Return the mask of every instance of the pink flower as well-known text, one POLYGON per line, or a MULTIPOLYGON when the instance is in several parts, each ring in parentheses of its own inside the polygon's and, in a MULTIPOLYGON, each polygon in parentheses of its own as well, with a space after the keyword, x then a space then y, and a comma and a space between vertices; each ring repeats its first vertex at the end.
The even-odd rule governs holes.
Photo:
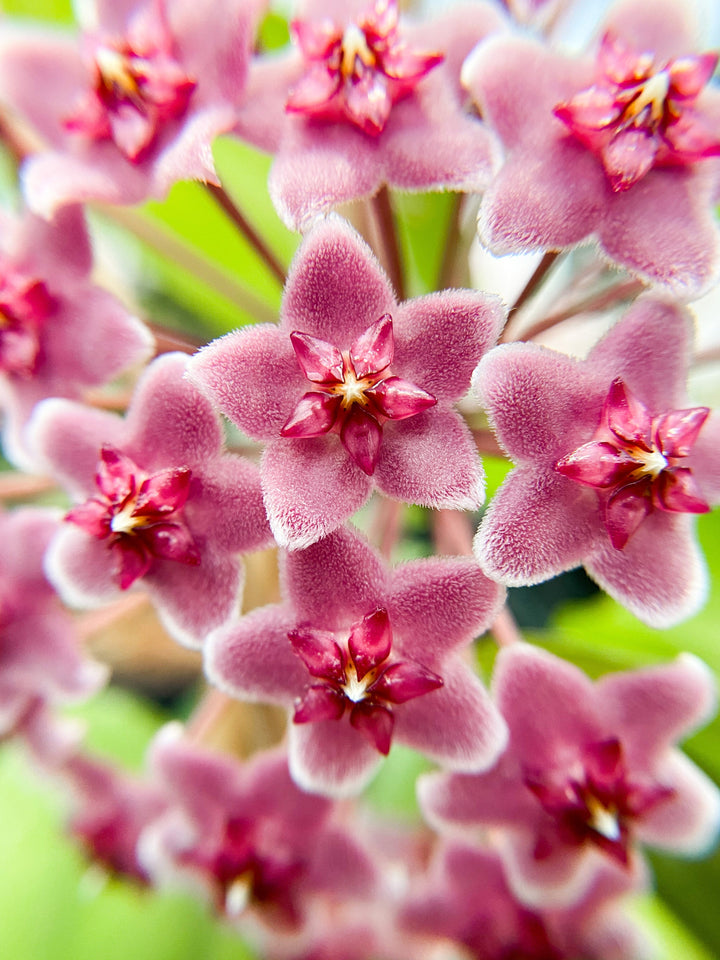
POLYGON ((581 957, 591 960, 634 960, 646 952, 638 929, 622 911, 621 895, 638 890, 637 880, 609 869, 601 871, 581 901, 569 908, 533 910, 518 901, 506 883, 500 857, 495 852, 457 838, 440 841, 426 875, 415 886, 402 912, 401 927, 412 932, 449 938, 463 944, 475 960, 507 960, 512 957, 527 960, 570 960, 581 957))
POLYGON ((397 304, 386 276, 362 239, 337 217, 321 221, 307 234, 293 264, 285 290, 279 326, 259 325, 236 331, 206 347, 189 362, 190 376, 234 423, 252 437, 267 443, 261 466, 263 490, 271 526, 279 544, 293 548, 309 545, 338 527, 367 500, 374 486, 389 496, 434 507, 475 508, 482 500, 483 472, 470 432, 451 405, 467 391, 472 370, 499 333, 503 314, 497 299, 472 291, 447 291, 397 304))
POLYGON ((242 584, 242 568, 237 554, 269 544, 271 538, 262 504, 257 468, 242 458, 223 453, 223 430, 210 405, 183 377, 187 359, 179 354, 167 354, 152 363, 136 388, 126 419, 61 400, 46 401, 38 410, 30 430, 38 452, 79 503, 68 512, 65 525, 53 542, 48 559, 50 575, 67 601, 78 606, 94 606, 109 602, 138 580, 146 586, 171 633, 183 643, 199 647, 206 633, 236 613, 242 584))
POLYGON ((502 590, 485 578, 473 562, 462 560, 432 560, 410 563, 390 573, 366 543, 344 528, 307 549, 283 555, 282 579, 284 603, 251 612, 234 625, 214 632, 208 642, 206 666, 212 681, 234 697, 280 703, 294 714, 290 732, 290 767, 294 779, 305 789, 337 796, 357 791, 369 780, 381 757, 396 739, 455 769, 480 769, 492 762, 503 746, 503 722, 490 706, 483 687, 462 656, 463 648, 492 621, 502 600, 502 590))
POLYGON ((129 315, 116 299, 89 281, 93 258, 81 209, 73 206, 61 212, 51 225, 30 214, 18 219, 1 215, 2 237, 0 255, 0 403, 5 411, 4 441, 6 454, 23 467, 33 468, 33 458, 22 432, 35 404, 48 396, 80 397, 85 389, 103 385, 127 367, 145 360, 152 348, 152 336, 140 322, 129 315))
POLYGON ((24 166, 24 186, 29 205, 40 214, 50 217, 60 205, 92 199, 127 204, 164 196, 174 182, 191 178, 218 183, 210 148, 215 136, 230 130, 243 97, 256 24, 262 4, 256 0, 222 0, 214 5, 212 18, 201 5, 186 0, 98 0, 89 11, 84 5, 85 20, 78 43, 71 37, 18 27, 8 29, 0 47, 0 96, 30 124, 49 149, 30 158, 24 166))
POLYGON ((3 546, 0 556, 0 738, 21 728, 40 705, 54 705, 86 699, 102 685, 106 677, 106 669, 84 657, 71 617, 64 609, 43 571, 43 559, 49 543, 58 528, 59 517, 55 510, 37 508, 26 508, 10 513, 0 513, 0 540, 3 546))
POLYGON ((289 777, 286 753, 280 749, 257 755, 245 765, 183 740, 179 724, 165 726, 151 745, 149 769, 167 802, 165 813, 143 832, 139 856, 157 885, 168 888, 186 887, 201 892, 223 916, 235 921, 247 910, 273 930, 299 932, 313 899, 333 891, 336 897, 369 896, 377 887, 376 871, 369 856, 341 824, 331 821, 332 803, 300 791, 289 777))
POLYGON ((715 281, 718 271, 718 234, 713 214, 720 164, 714 158, 720 151, 720 93, 706 85, 717 59, 711 54, 694 55, 698 40, 690 6, 677 0, 665 0, 649 5, 642 0, 621 0, 611 9, 596 61, 588 57, 574 60, 525 38, 496 38, 479 47, 465 65, 463 78, 489 127, 499 136, 505 149, 505 162, 483 198, 479 219, 480 238, 495 253, 566 248, 596 236, 604 255, 650 283, 662 285, 679 297, 691 298, 715 281))
POLYGON ((664 301, 642 298, 582 362, 532 345, 510 345, 493 350, 479 367, 474 380, 503 446, 518 464, 499 491, 482 522, 475 544, 477 556, 487 573, 510 585, 534 584, 580 564, 608 593, 652 626, 668 626, 692 615, 703 602, 705 591, 704 566, 692 532, 692 514, 705 511, 720 498, 720 463, 718 459, 718 421, 704 408, 690 408, 685 397, 685 379, 692 339, 692 319, 683 310, 664 301))
POLYGON ((423 808, 433 822, 493 827, 498 829, 498 845, 510 884, 522 901, 532 905, 565 905, 577 901, 589 887, 601 864, 636 872, 636 846, 641 843, 682 854, 699 855, 715 840, 720 824, 720 794, 713 783, 673 747, 675 742, 706 721, 715 709, 715 687, 710 671, 697 659, 685 654, 669 665, 607 675, 594 685, 578 668, 530 645, 518 644, 500 651, 493 679, 493 697, 510 729, 510 747, 493 769, 481 775, 430 775, 421 782, 420 795, 423 808))
POLYGON ((482 124, 465 110, 465 95, 459 84, 460 66, 476 42, 504 25, 503 17, 487 3, 458 5, 434 22, 413 26, 398 22, 397 0, 313 0, 300 4, 291 28, 298 50, 284 56, 257 60, 251 69, 247 98, 239 114, 238 133, 255 145, 276 154, 269 180, 270 193, 282 219, 293 229, 305 225, 315 216, 344 201, 374 195, 383 184, 406 190, 482 190, 489 180, 494 151, 493 142, 482 124))

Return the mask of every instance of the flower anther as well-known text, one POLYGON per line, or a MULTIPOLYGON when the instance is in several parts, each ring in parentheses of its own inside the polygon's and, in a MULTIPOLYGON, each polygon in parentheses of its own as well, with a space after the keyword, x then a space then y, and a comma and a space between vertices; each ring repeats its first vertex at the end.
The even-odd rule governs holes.
MULTIPOLYGON (((524 779, 525 784, 553 819, 563 841, 574 846, 591 843, 623 866, 628 866, 633 821, 675 794, 674 789, 656 784, 630 780, 627 772, 622 744, 617 737, 589 744, 584 750, 581 761, 568 774, 527 772, 524 779)), ((541 834, 535 847, 534 856, 540 860, 552 853, 552 845, 547 842, 547 837, 541 834)))
POLYGON ((393 104, 411 92, 424 76, 445 59, 441 53, 419 52, 409 49, 398 30, 398 9, 396 0, 375 0, 374 4, 354 22, 341 26, 328 19, 312 23, 298 20, 291 23, 291 34, 301 51, 306 64, 306 71, 290 92, 286 105, 287 111, 330 120, 345 119, 371 136, 376 136, 382 132, 388 120, 393 104))
POLYGON ((95 480, 99 493, 68 512, 65 518, 95 538, 108 541, 108 547, 115 552, 117 563, 116 576, 121 589, 126 589, 147 573, 155 559, 172 560, 191 565, 200 564, 200 554, 181 512, 189 494, 191 471, 187 468, 167 469, 151 475, 144 471, 128 457, 111 446, 106 445, 102 447, 95 480))
POLYGON ((311 685, 295 703, 294 723, 303 723, 330 719, 339 720, 350 707, 349 721, 381 754, 388 755, 390 748, 394 723, 393 706, 428 693, 444 685, 441 677, 414 661, 391 659, 392 634, 387 610, 379 608, 352 625, 346 642, 339 642, 334 633, 307 627, 297 628, 288 634, 292 646, 312 676, 322 680, 322 684, 311 685))
POLYGON ((102 37, 92 43, 91 62, 91 88, 83 97, 71 115, 65 119, 65 128, 98 141, 112 140, 124 156, 133 163, 141 163, 154 146, 163 124, 182 117, 186 111, 197 82, 186 75, 172 54, 172 40, 167 35, 161 43, 152 45, 133 43, 131 39, 102 37))
POLYGON ((8 272, 0 280, 0 371, 17 377, 30 378, 35 372, 41 351, 40 329, 56 308, 56 303, 43 282, 34 278, 8 272))
POLYGON ((554 113, 568 128, 573 135, 598 155, 615 192, 625 191, 643 178, 654 165, 680 166, 694 163, 707 157, 720 155, 720 137, 696 108, 695 102, 709 81, 718 63, 718 53, 689 55, 658 64, 651 53, 635 51, 608 32, 602 40, 597 63, 595 83, 555 107, 554 113))
POLYGON ((389 369, 393 359, 394 343, 391 317, 386 313, 362 334, 347 351, 341 351, 332 344, 298 331, 293 331, 290 336, 299 366, 316 390, 304 394, 281 430, 282 436, 296 438, 313 437, 332 432, 339 432, 341 441, 356 464, 368 475, 372 475, 377 463, 382 435, 382 426, 385 421, 407 419, 436 404, 436 398, 420 387, 392 374, 389 369))
POLYGON ((564 476, 597 489, 602 500, 605 526, 615 549, 622 549, 644 520, 654 509, 682 513, 704 513, 710 510, 687 464, 687 458, 710 411, 706 406, 666 412, 654 417, 646 406, 632 394, 619 377, 612 384, 603 408, 600 425, 593 439, 557 461, 555 469, 564 476))

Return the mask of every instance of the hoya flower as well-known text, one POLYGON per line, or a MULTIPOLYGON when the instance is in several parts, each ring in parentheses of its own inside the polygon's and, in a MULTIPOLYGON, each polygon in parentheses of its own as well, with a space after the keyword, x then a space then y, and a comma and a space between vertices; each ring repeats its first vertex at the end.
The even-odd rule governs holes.
POLYGON ((0 405, 5 413, 4 448, 7 456, 23 467, 32 468, 34 462, 22 431, 36 403, 49 396, 78 398, 86 388, 103 385, 127 367, 145 360, 150 352, 153 338, 143 325, 132 317, 112 295, 91 283, 92 252, 80 207, 68 207, 50 224, 28 213, 20 219, 0 214, 0 405))
POLYGON ((173 183, 191 178, 218 183, 210 147, 216 136, 233 128, 236 109, 242 101, 256 22, 263 4, 257 0, 224 0, 214 4, 212 18, 201 4, 183 0, 98 0, 94 3, 79 5, 83 16, 80 37, 21 27, 7 27, 0 48, 0 97, 36 132, 46 149, 29 159, 24 168, 24 187, 29 204, 39 215, 50 216, 63 204, 91 199, 126 204, 164 196, 173 183))
POLYGON ((447 938, 461 943, 475 960, 507 960, 512 957, 527 960, 570 960, 581 957, 591 960, 633 960, 645 954, 639 931, 622 910, 621 896, 638 888, 636 880, 609 869, 600 872, 585 896, 574 906, 558 909, 533 910, 518 901, 506 882, 501 860, 495 852, 459 838, 440 841, 427 872, 416 885, 402 911, 401 927, 412 932, 447 938))
POLYGON ((169 630, 181 643, 199 647, 206 633, 236 613, 243 579, 239 554, 268 544, 271 539, 261 497, 257 468, 242 458, 224 453, 222 425, 207 401, 183 377, 187 358, 179 354, 166 354, 150 366, 139 383, 125 419, 63 400, 49 400, 39 407, 30 430, 38 453, 76 500, 47 556, 49 575, 67 601, 76 606, 98 606, 109 602, 137 582, 146 586, 169 630))
POLYGON ((492 827, 510 884, 522 901, 535 906, 558 906, 576 902, 585 894, 602 864, 635 874, 639 843, 680 854, 699 855, 715 840, 720 824, 720 794, 716 786, 675 747, 677 741, 708 720, 715 708, 715 687, 709 668, 690 655, 681 655, 671 664, 608 675, 594 683, 576 667, 542 650, 520 643, 500 651, 493 678, 493 697, 511 732, 508 749, 494 769, 480 775, 429 775, 420 784, 421 805, 432 822, 492 827))
POLYGON ((282 576, 283 603, 254 610, 234 625, 214 632, 208 640, 206 667, 212 682, 234 697, 285 704, 291 715, 289 745, 291 774, 303 789, 338 796, 358 791, 370 779, 382 756, 396 739, 453 769, 480 770, 492 763, 504 745, 504 725, 463 656, 466 646, 493 621, 504 595, 471 561, 438 559, 410 563, 390 572, 360 536, 343 528, 308 549, 283 555, 282 576))
POLYGON ((581 564, 599 585, 641 619, 655 627, 668 626, 694 614, 703 602, 706 588, 704 564, 694 537, 693 516, 720 500, 719 421, 705 408, 691 406, 686 398, 685 379, 692 342, 692 319, 683 309, 658 299, 641 298, 582 362, 533 345, 518 344, 497 348, 480 365, 474 380, 502 444, 517 464, 490 505, 475 541, 476 554, 487 573, 510 585, 534 584, 581 564))
POLYGON ((3 545, 0 554, 0 737, 19 730, 42 707, 83 700, 96 691, 106 679, 106 669, 84 656, 70 615, 63 607, 43 571, 43 557, 61 519, 56 511, 43 508, 25 508, 9 513, 0 512, 0 541, 3 545))
POLYGON ((713 213, 720 169, 720 93, 708 84, 718 58, 702 50, 691 4, 670 0, 647 5, 643 0, 620 0, 610 11, 596 56, 572 59, 527 38, 495 38, 479 48, 465 64, 463 78, 488 125, 499 135, 505 150, 505 162, 483 199, 479 219, 480 238, 495 253, 567 248, 589 238, 596 237, 604 255, 650 283, 662 285, 678 297, 691 298, 715 281, 718 271, 718 235, 713 213))
POLYGON ((285 751, 277 750, 257 755, 245 765, 184 740, 178 723, 163 728, 151 746, 149 768, 167 802, 166 811, 143 833, 139 856, 157 885, 199 891, 223 916, 236 921, 248 911, 268 927, 298 933, 313 898, 334 890, 335 896, 368 896, 377 886, 376 871, 368 855, 340 824, 331 822, 332 803, 299 790, 289 776, 285 751))
POLYGON ((483 472, 470 432, 451 404, 466 393, 474 366, 497 337, 504 316, 498 299, 472 291, 446 291, 397 304, 388 279, 365 243, 342 219, 331 217, 318 223, 306 236, 296 256, 285 289, 279 325, 257 325, 231 333, 200 351, 189 363, 189 376, 239 428, 267 445, 261 465, 263 492, 273 533, 281 546, 304 547, 337 528, 368 499, 374 486, 390 497, 433 507, 476 508, 482 500, 483 472))
POLYGON ((293 229, 306 224, 313 216, 343 202, 375 194, 383 184, 406 190, 482 190, 489 180, 495 147, 483 125, 465 109, 466 95, 459 82, 461 64, 476 43, 505 24, 502 16, 488 4, 478 3, 454 7, 432 23, 408 25, 399 17, 397 0, 309 0, 299 3, 290 30, 296 49, 284 56, 257 60, 251 69, 246 102, 240 111, 237 130, 243 138, 275 154, 269 182, 270 194, 283 220, 293 229))

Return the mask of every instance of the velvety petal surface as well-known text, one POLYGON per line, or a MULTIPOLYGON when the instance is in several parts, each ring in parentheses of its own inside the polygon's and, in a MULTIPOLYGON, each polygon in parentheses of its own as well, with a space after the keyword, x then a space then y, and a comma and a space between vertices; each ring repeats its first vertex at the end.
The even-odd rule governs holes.
POLYGON ((288 733, 289 766, 294 780, 304 790, 333 797, 343 797, 355 794, 369 781, 380 763, 381 756, 369 743, 362 734, 346 722, 327 720, 301 725, 291 724, 288 733))

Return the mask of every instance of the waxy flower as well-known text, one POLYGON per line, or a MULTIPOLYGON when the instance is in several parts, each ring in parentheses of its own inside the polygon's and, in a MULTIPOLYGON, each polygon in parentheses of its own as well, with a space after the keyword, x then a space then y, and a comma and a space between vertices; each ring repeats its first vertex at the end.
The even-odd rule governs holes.
POLYGON ((379 881, 369 855, 341 824, 331 821, 332 803, 300 791, 289 777, 286 753, 280 749, 257 755, 245 765, 184 740, 178 723, 163 727, 150 748, 149 771, 166 799, 166 811, 144 832, 140 846, 140 858, 156 884, 168 888, 187 888, 203 894, 223 916, 236 921, 248 911, 271 928, 297 933, 314 898, 333 891, 336 896, 371 896, 379 881))
POLYGON ((574 960, 580 956, 589 960, 635 960, 646 953, 639 930, 622 911, 621 896, 642 887, 637 878, 623 875, 609 868, 599 872, 591 887, 576 905, 560 909, 534 910, 519 902, 506 883, 501 860, 495 852, 459 838, 440 841, 427 873, 414 888, 401 913, 401 927, 412 932, 448 938, 463 944, 475 960, 574 960))
POLYGON ((293 229, 307 224, 313 217, 345 201, 374 195, 383 184, 405 190, 482 190, 489 180, 496 147, 481 122, 465 109, 466 95, 459 82, 461 64, 477 42, 506 24, 499 12, 485 2, 456 6, 432 23, 413 25, 398 22, 397 0, 308 0, 300 3, 290 29, 298 50, 283 56, 256 60, 251 68, 246 101, 239 113, 238 133, 253 144, 276 155, 269 179, 270 194, 283 220, 293 229))
POLYGON ((171 633, 183 643, 199 647, 206 633, 236 613, 242 584, 242 568, 238 554, 269 544, 271 537, 263 507, 257 469, 244 459, 224 453, 222 424, 208 403, 184 377, 186 357, 167 353, 147 369, 133 396, 126 419, 61 400, 47 401, 39 407, 30 429, 37 451, 77 501, 49 551, 49 575, 69 604, 94 607, 110 601, 137 581, 147 588, 171 633))
POLYGON ((0 44, 0 97, 30 125, 47 148, 26 161, 23 174, 25 191, 31 209, 47 217, 64 204, 92 199, 127 204, 165 195, 173 183, 191 178, 218 183, 210 147, 216 136, 231 129, 243 97, 257 19, 264 4, 259 0, 222 0, 214 5, 212 18, 193 0, 99 0, 82 6, 82 32, 77 42, 70 36, 17 27, 7 29, 0 44))
POLYGON ((214 632, 208 640, 206 668, 212 681, 234 697, 285 704, 292 714, 289 741, 291 775, 305 789, 338 796, 357 791, 369 780, 379 761, 396 739, 455 769, 483 769, 495 759, 504 744, 503 720, 491 707, 483 687, 462 656, 463 648, 492 621, 502 601, 502 589, 485 578, 475 563, 465 560, 432 560, 410 563, 389 572, 363 539, 344 528, 307 549, 283 555, 282 578, 284 603, 251 612, 234 625, 214 632))
POLYGON ((337 528, 367 500, 374 486, 390 497, 434 507, 476 508, 482 500, 483 472, 470 432, 451 404, 465 395, 474 366, 498 335, 503 319, 499 300, 473 291, 446 291, 398 304, 383 271, 362 239, 338 218, 331 217, 317 224, 306 236, 296 256, 285 289, 279 326, 257 325, 230 334, 204 348, 189 362, 189 376, 238 427, 267 445, 261 465, 264 496, 272 530, 280 546, 304 547, 337 528))
POLYGON ((25 508, 11 513, 0 513, 0 621, 0 737, 16 731, 42 706, 83 700, 96 691, 106 678, 106 669, 84 657, 71 617, 64 609, 43 571, 43 559, 48 546, 59 525, 60 517, 55 509, 25 508))
POLYGON ((648 624, 665 627, 692 615, 705 600, 705 568, 693 536, 692 517, 720 499, 719 423, 705 408, 688 406, 684 384, 692 341, 692 319, 682 309, 664 301, 646 298, 639 300, 582 362, 533 345, 518 344, 497 348, 480 364, 474 381, 502 444, 518 465, 507 478, 484 517, 474 545, 479 560, 488 574, 510 585, 534 584, 581 564, 604 589, 648 624))
POLYGON ((718 269, 718 233, 713 214, 720 173, 720 93, 707 84, 717 59, 713 54, 693 54, 698 47, 692 5, 674 0, 648 4, 641 0, 620 0, 610 11, 597 58, 572 59, 526 38, 494 38, 478 48, 465 64, 463 78, 488 126, 499 136, 505 149, 505 162, 483 198, 478 222, 481 239, 494 253, 566 248, 596 236, 604 255, 650 283, 662 285, 679 297, 693 297, 716 280, 718 269))
POLYGON ((715 686, 709 670, 696 658, 683 654, 672 664, 605 676, 594 685, 577 667, 527 644, 517 644, 500 651, 493 678, 493 698, 511 730, 509 748, 493 769, 481 775, 430 775, 420 783, 421 806, 432 822, 493 827, 510 884, 522 901, 534 905, 562 905, 576 901, 585 893, 602 863, 635 873, 636 845, 643 843, 685 855, 701 854, 715 840, 720 824, 720 794, 713 783, 674 747, 675 742, 708 720, 715 708, 715 686))
POLYGON ((152 335, 115 298, 89 281, 93 258, 82 212, 78 207, 70 207, 59 213, 52 225, 30 214, 18 219, 0 215, 0 405, 5 415, 4 448, 7 456, 25 468, 33 467, 33 458, 22 432, 36 402, 51 396, 79 398, 85 389, 105 384, 124 369, 147 358, 152 346, 152 335))

